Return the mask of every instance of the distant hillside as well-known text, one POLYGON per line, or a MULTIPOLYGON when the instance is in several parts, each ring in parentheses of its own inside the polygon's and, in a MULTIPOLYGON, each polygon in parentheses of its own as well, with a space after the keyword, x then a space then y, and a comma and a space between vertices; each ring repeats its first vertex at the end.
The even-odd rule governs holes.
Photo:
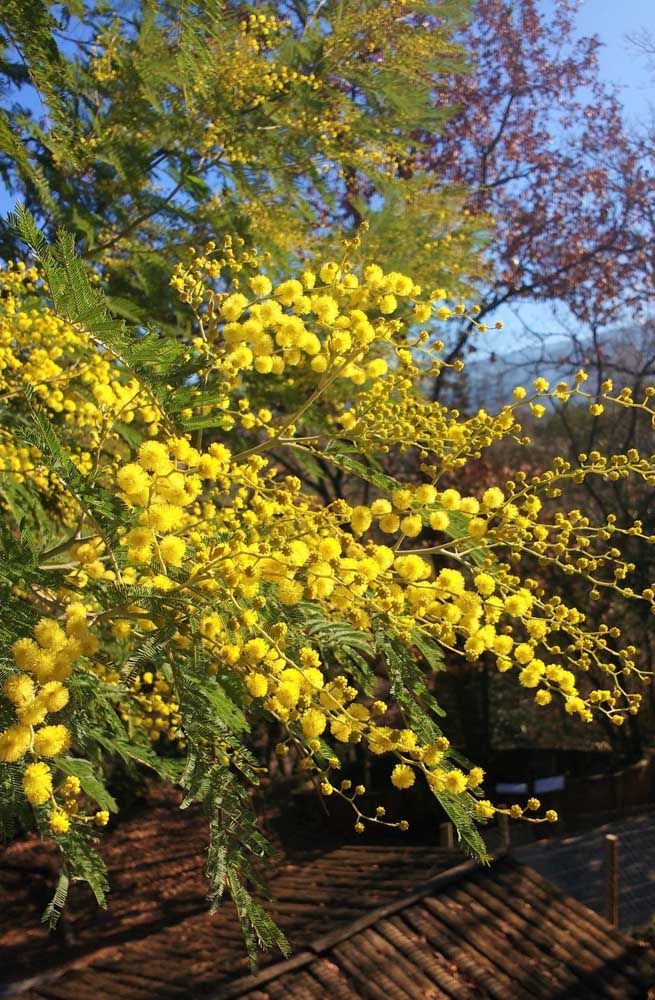
POLYGON ((471 407, 494 408, 510 400, 513 388, 518 385, 529 386, 537 375, 544 377, 553 383, 570 377, 571 371, 579 366, 572 353, 570 340, 563 337, 548 341, 545 345, 530 345, 500 356, 492 355, 467 359, 465 369, 467 380, 468 400, 471 407))
MULTIPOLYGON (((497 353, 474 355, 467 360, 465 370, 467 402, 471 408, 483 407, 494 409, 502 405, 510 399, 513 388, 518 385, 529 386, 537 375, 544 377, 553 384, 563 379, 570 381, 576 370, 583 368, 592 371, 599 355, 602 361, 603 377, 612 377, 617 385, 632 385, 637 378, 639 382, 655 380, 655 323, 650 321, 639 324, 632 324, 603 331, 596 344, 592 344, 590 336, 573 339, 561 334, 553 334, 541 343, 535 340, 511 351, 503 350, 501 344, 497 353)), ((489 349, 490 343, 487 339, 485 346, 489 349)))

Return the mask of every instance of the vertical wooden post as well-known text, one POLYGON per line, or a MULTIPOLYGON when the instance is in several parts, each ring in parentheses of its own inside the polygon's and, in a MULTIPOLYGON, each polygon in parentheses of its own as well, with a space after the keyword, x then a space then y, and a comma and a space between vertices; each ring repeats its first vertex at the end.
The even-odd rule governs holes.
POLYGON ((511 837, 510 839, 510 829, 509 818, 506 814, 500 813, 498 816, 498 825, 500 840, 500 846, 503 851, 508 851, 510 848, 511 837))
POLYGON ((619 924, 619 880, 618 865, 619 837, 608 833, 605 837, 605 915, 609 923, 617 928, 619 924))
POLYGON ((441 848, 454 849, 454 831, 453 824, 450 822, 440 823, 439 830, 439 842, 441 848))

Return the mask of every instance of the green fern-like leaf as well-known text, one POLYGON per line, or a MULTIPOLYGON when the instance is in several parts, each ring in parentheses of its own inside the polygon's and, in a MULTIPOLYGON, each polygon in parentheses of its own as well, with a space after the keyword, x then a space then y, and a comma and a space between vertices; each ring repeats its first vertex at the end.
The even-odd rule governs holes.
POLYGON ((42 922, 47 924, 48 928, 53 930, 56 926, 67 901, 70 880, 66 872, 62 871, 59 876, 56 888, 52 898, 46 907, 42 916, 42 922))
POLYGON ((117 803, 96 774, 90 762, 83 759, 63 756, 54 758, 53 765, 64 774, 73 776, 79 779, 83 791, 91 797, 98 805, 102 809, 112 812, 118 812, 117 803))
POLYGON ((39 262, 45 274, 55 309, 63 317, 80 328, 103 349, 109 351, 140 383, 149 392, 163 419, 168 422, 167 413, 176 408, 171 404, 169 384, 173 370, 182 363, 186 355, 186 346, 172 338, 162 339, 153 333, 129 327, 123 321, 112 318, 106 298, 100 290, 92 285, 81 258, 76 253, 74 239, 70 233, 60 230, 54 245, 50 246, 31 213, 20 204, 8 219, 39 262))

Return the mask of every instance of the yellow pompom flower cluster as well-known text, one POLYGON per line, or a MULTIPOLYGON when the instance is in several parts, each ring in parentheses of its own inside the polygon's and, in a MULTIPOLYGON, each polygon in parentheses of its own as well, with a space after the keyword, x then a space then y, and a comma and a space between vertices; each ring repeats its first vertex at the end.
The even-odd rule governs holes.
MULTIPOLYGON (((535 550, 547 556, 551 531, 542 524, 540 490, 550 496, 554 482, 572 475, 562 465, 529 485, 520 472, 515 482, 487 488, 479 497, 463 496, 454 488, 439 489, 438 479, 461 468, 469 457, 507 436, 523 442, 518 410, 527 393, 493 416, 482 410, 467 420, 437 403, 428 403, 416 390, 420 353, 425 354, 431 375, 440 372, 439 345, 421 333, 406 340, 406 320, 392 322, 386 318, 403 312, 403 297, 423 322, 448 319, 454 312, 443 305, 436 312, 420 300, 421 291, 410 279, 370 265, 359 278, 335 261, 276 287, 261 274, 247 282, 262 302, 240 292, 215 296, 204 278, 210 263, 198 257, 193 269, 175 280, 194 285, 198 315, 206 316, 207 357, 229 379, 251 367, 261 376, 281 376, 293 369, 293 383, 305 384, 304 371, 322 376, 315 391, 325 398, 332 383, 348 379, 356 390, 336 420, 342 433, 365 454, 386 453, 391 446, 418 449, 429 483, 402 486, 366 505, 336 504, 320 516, 337 535, 347 519, 355 539, 335 540, 334 550, 323 560, 317 536, 306 534, 314 558, 290 563, 279 555, 251 567, 249 593, 258 593, 257 578, 275 582, 283 605, 309 600, 322 602, 360 626, 370 623, 370 612, 356 609, 358 594, 365 608, 374 594, 373 607, 400 620, 406 614, 445 648, 460 649, 469 661, 491 653, 501 673, 516 668, 521 685, 536 688, 536 704, 548 704, 554 692, 562 695, 567 711, 589 720, 595 705, 620 723, 620 672, 604 662, 616 680, 615 693, 606 698, 594 691, 581 698, 575 672, 607 658, 608 645, 583 634, 584 613, 543 596, 534 580, 521 581, 508 564, 489 560, 467 570, 443 568, 435 576, 430 553, 468 555, 504 546, 515 552, 535 550), (389 545, 369 540, 370 533, 392 537, 389 545), (538 648, 549 647, 556 661, 536 655, 538 648), (383 356, 367 362, 368 351, 383 351, 383 356), (432 545, 426 540, 431 530, 442 537, 432 545), (418 550, 411 550, 410 541, 425 537, 418 550), (569 636, 566 650, 560 645, 563 633, 569 636)), ((268 704, 285 714, 296 705, 287 687, 278 706, 270 696, 275 683, 262 672, 247 685, 253 696, 269 696, 268 704)), ((295 415, 279 428, 263 427, 271 444, 291 445, 299 417, 295 415)), ((334 737, 361 738, 366 726, 359 718, 329 722, 334 737)), ((558 563, 566 562, 571 533, 566 527, 564 544, 553 538, 558 563)), ((616 655, 630 673, 635 667, 630 646, 616 655)), ((575 540, 589 548, 589 522, 585 519, 575 540)), ((610 552, 599 564, 592 559, 582 568, 608 567, 614 557, 610 552)), ((542 396, 549 387, 537 379, 535 393, 542 396)), ((463 791, 456 777, 450 779, 453 792, 463 791)), ((307 450, 324 455, 305 437, 307 450)), ((250 256, 242 267, 255 267, 257 258, 250 256)), ((314 729, 314 716, 308 716, 307 734, 314 729)), ((633 712, 636 697, 630 696, 627 707, 633 712)), ((579 382, 569 394, 582 394, 579 382)), ((629 470, 641 474, 634 459, 629 470)), ((525 402, 534 414, 534 399, 525 402)), ((249 410, 240 398, 241 413, 249 410)))
MULTIPOLYGON (((430 714, 422 727, 407 724, 419 707, 399 677, 429 675, 431 658, 445 652, 472 664, 484 658, 533 694, 540 707, 559 700, 566 712, 586 721, 603 714, 618 725, 640 705, 634 683, 649 679, 633 645, 622 643, 619 625, 591 628, 584 608, 552 592, 525 568, 537 562, 583 581, 590 595, 609 588, 619 599, 655 603, 655 588, 631 589, 632 568, 619 549, 623 534, 652 544, 641 523, 597 523, 560 500, 560 492, 590 476, 655 479, 653 460, 632 451, 624 456, 584 455, 575 470, 563 460, 530 479, 519 469, 508 481, 465 492, 458 477, 464 466, 501 440, 524 446, 523 415, 534 420, 536 401, 565 391, 537 384, 494 414, 481 410, 469 417, 425 397, 421 384, 446 366, 438 329, 455 314, 475 321, 476 309, 449 300, 442 289, 426 292, 408 276, 370 264, 356 271, 345 256, 316 263, 283 280, 268 271, 257 254, 228 239, 219 250, 214 243, 175 271, 173 285, 193 311, 198 335, 188 347, 180 396, 185 404, 170 415, 138 384, 126 412, 133 413, 129 434, 92 374, 84 385, 78 360, 95 346, 80 331, 63 379, 79 401, 92 396, 97 427, 53 416, 69 432, 71 454, 94 448, 78 465, 88 494, 70 489, 57 508, 59 542, 42 553, 43 586, 38 596, 60 611, 12 646, 16 667, 2 687, 17 720, 0 735, 0 761, 27 763, 25 794, 37 807, 48 786, 47 763, 67 751, 68 729, 45 718, 63 708, 73 662, 110 692, 129 742, 147 734, 160 756, 192 749, 208 765, 241 768, 236 733, 265 721, 283 730, 278 753, 293 751, 302 771, 315 774, 325 794, 344 796, 355 810, 357 828, 371 822, 402 826, 375 810, 368 816, 359 808, 364 789, 338 779, 341 750, 359 743, 374 755, 389 755, 392 786, 407 790, 420 780, 436 795, 458 796, 462 814, 484 821, 495 807, 482 797, 482 772, 457 766, 448 741, 430 714), (361 683, 372 660, 386 668, 394 696, 390 705, 375 675, 361 683), (326 468, 346 487, 330 495, 311 476, 326 468), (404 453, 404 474, 390 476, 375 467, 404 453), (97 488, 103 503, 87 502, 97 488), (84 592, 84 607, 70 596, 84 592)), ((131 378, 108 350, 100 382, 118 397, 131 378)), ((607 387, 603 405, 644 410, 653 417, 650 390, 638 401, 607 387)), ((59 809, 69 823, 76 822, 75 795, 67 792, 59 809)), ((571 401, 588 405, 582 379, 566 390, 571 401)), ((35 473, 30 486, 48 496, 54 482, 35 473)), ((52 828, 65 825, 58 811, 52 828)))
MULTIPOLYGON (((0 399, 12 401, 30 389, 49 418, 61 425, 72 445, 70 458, 81 471, 87 473, 92 469, 92 456, 99 448, 120 449, 122 439, 118 427, 130 425, 135 419, 145 422, 152 433, 157 433, 159 413, 136 379, 121 372, 110 354, 90 348, 88 336, 48 308, 31 308, 26 302, 41 290, 41 279, 36 269, 12 262, 0 273, 0 399)), ((0 473, 8 474, 17 483, 32 481, 52 504, 62 504, 64 516, 69 509, 69 498, 58 489, 57 478, 41 460, 38 449, 24 444, 4 427, 0 431, 0 473)))
MULTIPOLYGON (((432 567, 419 552, 395 555, 391 548, 379 544, 368 550, 330 540, 328 558, 288 560, 274 553, 263 559, 250 558, 248 595, 258 593, 258 578, 276 583, 282 604, 296 604, 304 597, 329 603, 342 613, 358 586, 352 573, 340 579, 338 563, 347 561, 361 580, 362 594, 376 589, 385 578, 397 580, 378 607, 388 612, 408 606, 433 636, 450 647, 462 636, 465 655, 472 660, 489 651, 496 655, 500 670, 511 669, 514 640, 507 632, 509 619, 525 620, 533 645, 561 627, 563 620, 575 625, 580 616, 574 611, 541 618, 529 617, 535 601, 531 588, 519 587, 503 568, 477 573, 469 589, 460 570, 443 569, 431 583, 432 567)), ((272 365, 255 366, 260 375, 283 374, 288 364, 323 374, 336 365, 338 375, 366 386, 366 370, 357 354, 351 362, 341 351, 362 352, 380 337, 385 346, 394 348, 400 366, 413 367, 384 317, 391 311, 389 296, 411 295, 421 291, 401 275, 384 275, 379 268, 368 267, 363 280, 351 279, 335 264, 327 264, 316 275, 304 273, 300 281, 285 283, 260 305, 239 292, 224 297, 219 311, 212 293, 207 291, 209 313, 221 317, 228 344, 223 349, 218 334, 221 327, 205 324, 215 366, 234 375, 231 344, 244 342, 234 325, 259 337, 261 316, 274 332, 262 342, 272 365), (324 349, 303 354, 303 340, 310 332, 304 318, 289 328, 283 306, 344 333, 329 333, 324 349), (299 341, 288 346, 281 329, 297 329, 299 341), (361 306, 379 310, 377 325, 371 323, 361 306), (317 282, 329 283, 329 291, 317 295, 317 282), (364 340, 352 336, 363 322, 364 340), (344 312, 344 297, 352 311, 344 312)), ((396 489, 390 496, 350 510, 348 519, 357 537, 364 535, 376 522, 380 533, 416 539, 426 527, 445 533, 454 526, 466 526, 470 539, 484 538, 491 529, 501 539, 507 529, 520 534, 539 515, 541 500, 531 496, 520 507, 498 487, 487 488, 480 498, 462 496, 452 488, 440 491, 430 484, 396 489)), ((428 404, 411 397, 410 419, 413 444, 435 452, 444 473, 462 465, 465 448, 487 447, 497 438, 518 433, 514 407, 508 407, 495 417, 481 412, 465 423, 436 404, 428 404), (422 425, 417 415, 427 423, 423 440, 416 434, 422 425)), ((578 697, 570 670, 530 657, 531 642, 517 644, 522 684, 532 685, 541 681, 566 695, 568 709, 588 717, 589 710, 578 697)), ((382 420, 381 393, 375 393, 375 406, 370 405, 365 387, 340 422, 351 438, 363 446, 371 442, 360 434, 356 407, 364 406, 369 419, 382 420)), ((375 368, 382 387, 394 401, 394 433, 400 437, 397 396, 409 381, 389 372, 387 364, 375 368)), ((249 285, 269 296, 274 287, 262 276, 254 276, 249 285)), ((294 707, 290 689, 283 686, 282 714, 294 707)), ((262 675, 250 684, 252 691, 261 691, 271 683, 262 675)), ((337 532, 344 519, 320 515, 337 532)), ((375 435, 389 447, 389 423, 375 435)), ((192 278, 196 289, 205 264, 199 260, 192 278)), ((321 554, 321 542, 307 534, 312 551, 321 554)), ((259 459, 251 474, 262 476, 265 464, 259 459)), ((267 428, 267 437, 284 441, 282 435, 267 428)), ((360 612, 354 617, 358 625, 367 620, 360 612)), ((238 469, 230 469, 226 478, 233 481, 238 469)), ((295 419, 283 428, 291 434, 295 419)), ((186 466, 186 478, 194 473, 186 466)), ((520 489, 508 483, 514 493, 520 489)))
POLYGON ((10 674, 3 684, 3 694, 12 705, 16 716, 16 722, 0 734, 0 760, 17 763, 30 750, 42 757, 56 756, 69 747, 69 731, 64 725, 42 725, 48 715, 57 713, 66 707, 69 696, 65 683, 79 657, 96 651, 98 642, 89 632, 86 621, 86 609, 81 605, 70 605, 65 627, 54 619, 41 619, 34 628, 34 638, 25 637, 17 640, 12 647, 14 662, 20 672, 10 674))
POLYGON ((50 797, 52 793, 52 775, 48 765, 42 762, 37 762, 27 766, 23 774, 23 787, 25 792, 25 796, 28 802, 33 805, 43 805, 50 797))
MULTIPOLYGON (((164 738, 175 743, 180 750, 184 748, 184 740, 180 731, 181 717, 171 684, 162 675, 153 675, 152 671, 144 671, 134 679, 131 689, 132 697, 122 705, 121 716, 128 726, 142 729, 147 733, 150 740, 154 743, 164 738)), ((114 673, 113 680, 118 680, 114 673)))
POLYGON ((69 827, 68 812, 78 812, 75 798, 81 791, 79 779, 70 775, 57 791, 63 799, 63 805, 58 804, 53 787, 53 773, 47 760, 66 754, 71 745, 71 733, 67 725, 56 723, 43 724, 48 717, 65 709, 70 698, 66 682, 80 657, 93 655, 98 649, 98 641, 90 632, 87 621, 87 610, 83 604, 68 604, 64 622, 45 618, 38 621, 33 630, 33 637, 18 638, 11 648, 17 672, 10 673, 2 685, 2 693, 15 712, 16 721, 0 733, 0 761, 9 764, 31 760, 24 767, 22 781, 24 796, 31 806, 51 805, 48 821, 53 834, 65 833, 69 827))

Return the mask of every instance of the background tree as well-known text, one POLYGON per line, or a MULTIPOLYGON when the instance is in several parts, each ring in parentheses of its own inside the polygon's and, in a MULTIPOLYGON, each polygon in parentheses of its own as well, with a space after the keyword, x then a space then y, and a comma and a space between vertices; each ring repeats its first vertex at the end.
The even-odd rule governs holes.
MULTIPOLYGON (((624 309, 643 308, 654 295, 652 253, 655 195, 652 146, 627 133, 617 93, 600 79, 597 56, 599 39, 578 37, 575 28, 576 4, 571 0, 556 0, 547 12, 534 0, 476 0, 462 41, 476 55, 473 73, 447 79, 439 97, 444 104, 460 109, 431 140, 429 151, 417 150, 416 161, 440 177, 469 188, 469 210, 494 217, 492 281, 480 283, 478 295, 482 318, 504 305, 526 301, 564 303, 578 320, 599 325, 613 321, 624 309)), ((453 358, 469 340, 473 328, 459 324, 451 340, 453 358)))
MULTIPOLYGON (((559 361, 562 377, 572 377, 577 370, 584 369, 589 375, 588 385, 591 393, 598 399, 609 384, 621 384, 635 398, 639 398, 655 376, 655 329, 652 320, 604 330, 591 326, 586 335, 572 332, 569 351, 559 361)), ((590 413, 583 408, 568 408, 556 404, 553 414, 535 434, 535 464, 546 462, 555 452, 567 455, 573 463, 580 464, 584 455, 598 450, 613 453, 652 446, 653 425, 643 412, 634 411, 628 419, 612 423, 602 420, 602 414, 590 413)), ((647 534, 655 533, 651 495, 648 488, 633 488, 620 476, 605 483, 585 481, 579 490, 580 506, 601 515, 628 516, 641 522, 647 534)), ((623 759, 638 759, 647 747, 652 745, 653 721, 655 717, 655 692, 651 686, 645 700, 644 713, 638 718, 632 717, 621 734, 612 727, 605 730, 605 737, 623 759)), ((642 663, 652 663, 654 655, 652 617, 645 609, 636 604, 630 611, 626 622, 635 638, 641 637, 640 655, 642 663)), ((647 587, 655 580, 655 565, 651 559, 649 549, 627 537, 625 547, 627 557, 634 567, 634 577, 647 587)), ((613 613, 614 602, 608 592, 598 592, 588 611, 591 620, 601 622, 613 613)))
MULTIPOLYGON (((36 0, 8 0, 0 16, 0 175, 10 191, 37 214, 51 236, 58 225, 75 233, 86 258, 100 269, 114 310, 134 320, 184 322, 167 286, 173 256, 229 232, 273 253, 278 263, 297 252, 311 257, 319 241, 337 240, 360 223, 368 205, 371 225, 365 250, 390 266, 415 264, 414 273, 440 285, 452 274, 478 273, 480 266, 472 251, 480 236, 480 221, 461 213, 461 192, 415 167, 410 181, 401 171, 420 126, 439 131, 451 111, 430 98, 440 79, 465 70, 466 52, 452 37, 462 25, 466 7, 450 0, 413 5, 390 0, 307 3, 240 4, 217 0, 182 6, 163 0, 112 4, 78 1, 62 5, 36 0), (431 240, 438 248, 425 263, 425 247, 431 240)), ((15 237, 5 228, 0 250, 6 258, 16 254, 15 237)))

